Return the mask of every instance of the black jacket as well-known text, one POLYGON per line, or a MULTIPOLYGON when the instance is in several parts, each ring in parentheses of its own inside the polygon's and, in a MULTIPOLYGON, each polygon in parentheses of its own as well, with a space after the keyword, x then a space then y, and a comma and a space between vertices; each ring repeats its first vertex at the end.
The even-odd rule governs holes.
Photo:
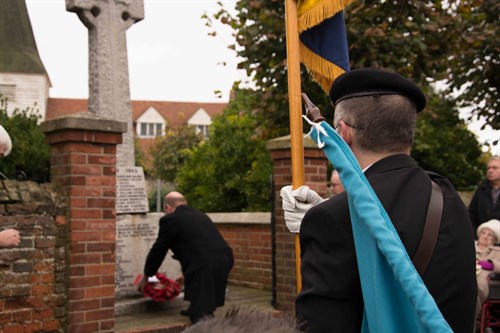
MULTIPOLYGON (((310 209, 306 214, 302 222, 300 232, 302 288, 296 300, 296 310, 298 317, 306 323, 304 327, 310 332, 360 332, 362 316, 364 307, 357 264, 348 206, 347 196, 344 192, 310 209)), ((444 197, 443 212, 438 238, 434 253, 423 277, 424 282, 445 318, 455 332, 473 332, 477 288, 475 272, 475 252, 471 226, 466 208, 449 181, 442 177, 433 178, 442 188, 444 197)), ((365 173, 367 178, 392 221, 410 257, 414 255, 421 238, 431 191, 431 183, 428 175, 407 155, 394 155, 381 160, 371 166, 365 173)))
POLYGON ((196 319, 205 314, 210 314, 218 307, 224 305, 228 275, 233 265, 233 256, 232 251, 220 233, 215 225, 207 215, 189 206, 183 205, 177 207, 173 213, 163 216, 160 220, 160 227, 158 237, 147 256, 144 271, 147 276, 151 276, 155 274, 163 261, 169 249, 173 252, 176 259, 180 261, 185 281, 185 299, 190 301, 189 311, 192 319, 196 319))
POLYGON ((469 215, 475 232, 479 225, 492 219, 496 219, 500 220, 500 198, 497 199, 496 205, 493 205, 492 193, 492 186, 488 180, 484 180, 478 187, 469 205, 469 215))

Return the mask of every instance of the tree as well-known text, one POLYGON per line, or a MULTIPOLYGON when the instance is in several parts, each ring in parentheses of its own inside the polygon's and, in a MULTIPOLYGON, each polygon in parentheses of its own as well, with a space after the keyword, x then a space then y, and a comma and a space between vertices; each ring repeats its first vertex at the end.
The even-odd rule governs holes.
MULTIPOLYGON (((449 56, 450 65, 448 75, 448 79, 450 83, 450 92, 454 89, 461 91, 457 98, 460 106, 470 108, 470 119, 483 119, 494 129, 500 130, 500 36, 498 32, 498 19, 500 15, 500 3, 496 0, 462 0, 455 8, 457 20, 455 21, 460 31, 454 40, 455 48, 461 50, 449 56)), ((500 139, 496 139, 497 144, 500 139)))
POLYGON ((40 117, 37 115, 36 106, 22 110, 15 109, 10 117, 7 112, 8 103, 6 99, 0 96, 0 123, 10 135, 13 147, 11 153, 0 161, 0 172, 7 177, 22 180, 33 180, 39 182, 45 182, 50 180, 50 146, 44 142, 45 136, 38 125, 40 117))
MULTIPOLYGON (((384 1, 367 0, 354 2, 345 9, 351 68, 370 67, 391 69, 400 73, 418 83, 428 98, 432 98, 434 83, 447 79, 450 66, 448 59, 453 55, 463 51, 455 41, 460 31, 460 26, 455 22, 457 14, 449 7, 444 7, 443 2, 439 0, 404 0, 384 1)), ((288 99, 287 90, 284 9, 284 1, 262 0, 241 0, 236 3, 236 15, 232 15, 222 8, 213 18, 235 30, 236 45, 231 46, 242 60, 239 64, 239 69, 245 69, 248 75, 254 78, 257 103, 251 110, 259 121, 264 137, 269 138, 289 133, 288 99)), ((327 97, 302 67, 302 88, 321 109, 327 120, 331 122, 332 110, 327 97)), ((470 184, 475 183, 475 179, 463 179, 470 184)), ((456 158, 463 163, 467 163, 466 158, 456 158)), ((456 142, 450 141, 447 145, 452 146, 456 142)), ((427 142, 431 148, 435 143, 427 142)), ((436 114, 439 110, 429 110, 436 114)), ((442 129, 432 128, 438 132, 442 129)), ((210 27, 210 19, 206 21, 210 27)), ((457 2, 453 0, 446 3, 457 2)), ((429 108, 435 107, 429 104, 429 108)))
POLYGON ((151 154, 153 157, 153 170, 151 170, 152 175, 157 177, 165 181, 172 182, 175 180, 177 173, 193 150, 203 139, 202 135, 197 133, 194 128, 188 125, 184 125, 176 129, 171 129, 167 131, 165 135, 156 139, 157 140, 151 150, 151 154))
POLYGON ((177 174, 176 183, 177 187, 186 197, 191 205, 205 211, 218 212, 253 211, 269 211, 270 207, 269 195, 271 191, 270 183, 272 171, 272 167, 268 152, 265 147, 265 143, 256 132, 257 120, 251 113, 243 113, 239 111, 249 109, 256 102, 256 98, 251 91, 237 91, 236 96, 222 115, 215 117, 211 126, 209 138, 194 150, 177 174))
POLYGON ((422 168, 438 173, 447 177, 458 190, 472 190, 479 182, 483 176, 485 166, 480 146, 474 134, 468 130, 464 121, 459 118, 453 101, 434 95, 429 101, 430 106, 417 118, 418 126, 412 151, 412 155, 422 168))
MULTIPOLYGON (((241 61, 238 65, 239 69, 245 70, 248 76, 253 78, 255 101, 250 111, 256 116, 258 130, 264 138, 272 138, 289 134, 289 108, 286 57, 286 41, 284 19, 284 2, 267 0, 241 0, 236 3, 237 15, 232 15, 221 6, 220 11, 214 15, 214 19, 230 26, 235 32, 236 44, 228 47, 235 50, 241 61)), ((308 94, 311 100, 323 111, 323 115, 328 119, 332 119, 333 111, 327 96, 316 82, 314 82, 304 66, 301 66, 301 79, 302 91, 308 94)), ((212 18, 205 16, 207 26, 212 27, 211 22, 212 18)), ((215 36, 217 32, 212 30, 211 34, 215 36)))

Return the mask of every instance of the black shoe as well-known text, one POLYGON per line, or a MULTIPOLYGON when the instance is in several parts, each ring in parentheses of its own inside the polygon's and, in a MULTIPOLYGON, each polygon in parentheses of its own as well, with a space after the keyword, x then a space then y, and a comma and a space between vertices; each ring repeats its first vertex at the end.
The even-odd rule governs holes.
POLYGON ((188 316, 189 317, 190 315, 188 310, 180 310, 180 315, 184 316, 188 316))

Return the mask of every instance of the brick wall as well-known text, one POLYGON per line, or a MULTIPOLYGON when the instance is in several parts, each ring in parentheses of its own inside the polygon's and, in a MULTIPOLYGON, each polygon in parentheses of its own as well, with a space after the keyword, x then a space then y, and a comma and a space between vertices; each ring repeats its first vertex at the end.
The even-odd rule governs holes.
POLYGON ((270 223, 262 225, 258 225, 246 224, 242 225, 238 224, 217 224, 218 228, 226 240, 233 250, 235 264, 229 277, 229 284, 245 286, 260 289, 271 290, 272 286, 272 251, 270 223))
POLYGON ((69 117, 56 119, 42 124, 42 128, 46 134, 46 140, 51 146, 51 181, 59 186, 67 201, 69 234, 68 242, 69 252, 68 288, 68 318, 67 331, 73 333, 114 332, 115 278, 115 241, 116 219, 115 209, 116 195, 115 183, 116 147, 122 140, 122 134, 127 124, 98 118, 92 115, 82 117, 69 117))
POLYGON ((62 332, 66 321, 67 314, 65 306, 66 302, 66 281, 67 253, 66 249, 67 229, 64 204, 52 185, 48 184, 41 185, 31 182, 6 181, 0 181, 0 230, 14 228, 20 232, 21 242, 18 247, 0 249, 0 332, 5 333, 56 332, 62 332))
MULTIPOLYGON (((290 233, 284 220, 280 191, 283 186, 292 184, 291 156, 290 141, 288 137, 284 137, 269 141, 267 146, 270 151, 273 162, 274 196, 275 218, 276 276, 276 307, 281 310, 288 311, 293 311, 294 307, 294 303, 297 293, 297 277, 296 244, 297 239, 295 235, 290 233)), ((316 144, 309 139, 305 139, 303 143, 304 151, 304 180, 305 184, 322 196, 326 198, 327 165, 327 161, 322 151, 317 148, 316 144)))

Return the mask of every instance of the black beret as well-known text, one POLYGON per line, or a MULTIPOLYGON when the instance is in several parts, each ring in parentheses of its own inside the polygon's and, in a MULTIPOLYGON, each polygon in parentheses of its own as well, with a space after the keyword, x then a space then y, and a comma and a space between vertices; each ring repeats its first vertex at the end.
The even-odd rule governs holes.
POLYGON ((385 70, 370 68, 364 68, 362 69, 356 69, 345 73, 339 76, 333 83, 330 90, 329 97, 334 105, 343 100, 356 97, 392 94, 399 94, 407 97, 415 104, 417 112, 422 111, 426 104, 426 99, 422 91, 412 82, 399 74, 385 70))

